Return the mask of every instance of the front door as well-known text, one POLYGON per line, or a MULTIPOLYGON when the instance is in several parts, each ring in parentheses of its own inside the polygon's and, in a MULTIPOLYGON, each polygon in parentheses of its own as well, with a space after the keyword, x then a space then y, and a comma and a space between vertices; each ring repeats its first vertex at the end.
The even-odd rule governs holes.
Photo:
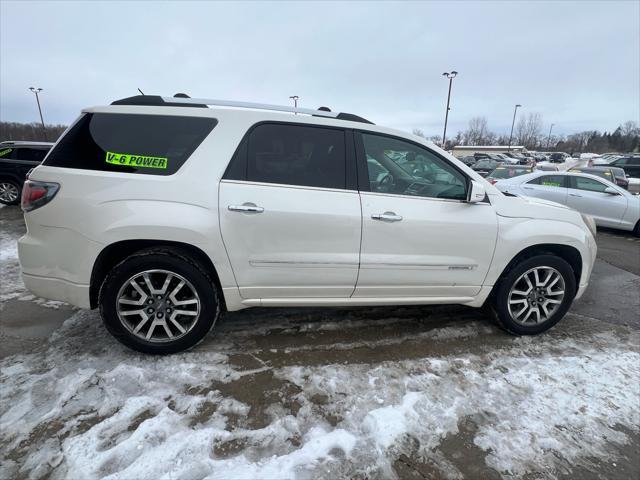
POLYGON ((622 195, 617 195, 605 193, 605 189, 609 186, 604 183, 592 178, 575 175, 569 177, 568 201, 567 205, 582 213, 591 215, 599 226, 612 227, 618 227, 623 217, 627 207, 627 198, 622 195))
POLYGON ((221 233, 242 298, 349 297, 354 291, 357 276, 361 231, 361 213, 359 196, 355 186, 355 173, 349 174, 355 167, 352 142, 344 130, 294 124, 268 123, 254 127, 243 141, 220 184, 219 209, 221 233), (347 169, 347 156, 351 160, 352 166, 347 169))
POLYGON ((497 236, 497 217, 490 203, 469 204, 465 202, 469 181, 466 175, 446 160, 423 146, 392 137, 363 133, 356 137, 360 166, 368 172, 366 176, 360 175, 363 222, 360 272, 354 297, 469 297, 478 294, 491 263, 497 236))

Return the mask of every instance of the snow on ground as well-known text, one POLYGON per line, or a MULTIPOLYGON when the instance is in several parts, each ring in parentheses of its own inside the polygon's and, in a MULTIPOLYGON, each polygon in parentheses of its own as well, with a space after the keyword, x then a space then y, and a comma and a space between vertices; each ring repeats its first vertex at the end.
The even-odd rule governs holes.
MULTIPOLYGON (((640 364, 636 335, 609 332, 510 339, 500 348, 478 346, 470 341, 470 332, 483 332, 486 327, 477 322, 443 329, 445 333, 431 342, 471 342, 469 349, 422 356, 375 362, 346 362, 347 357, 327 344, 326 362, 302 365, 296 357, 311 346, 292 343, 280 357, 258 345, 288 328, 290 321, 270 323, 271 330, 256 333, 249 339, 245 330, 231 325, 209 340, 206 348, 171 357, 153 357, 135 354, 116 343, 105 333, 95 312, 81 311, 68 320, 41 351, 10 357, 1 362, 0 447, 0 477, 111 479, 150 478, 334 478, 348 476, 394 477, 393 462, 401 452, 435 465, 441 476, 455 478, 460 474, 443 460, 437 450, 446 437, 458 434, 461 423, 470 422, 476 426, 472 443, 485 454, 486 466, 510 476, 608 458, 611 444, 624 444, 639 430, 640 364), (233 356, 253 356, 256 365, 240 365, 233 356)), ((355 322, 345 327, 345 335, 362 327, 355 322)), ((340 322, 330 322, 326 332, 331 333, 340 322)), ((370 346, 375 349, 386 345, 383 340, 370 346)))

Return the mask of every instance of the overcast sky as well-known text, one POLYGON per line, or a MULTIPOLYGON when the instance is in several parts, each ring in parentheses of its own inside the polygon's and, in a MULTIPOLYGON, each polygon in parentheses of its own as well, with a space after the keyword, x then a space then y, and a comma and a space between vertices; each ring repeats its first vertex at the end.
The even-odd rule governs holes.
POLYGON ((41 99, 46 123, 70 123, 82 108, 137 94, 138 87, 148 94, 171 95, 180 91, 196 97, 288 104, 290 95, 299 95, 301 107, 324 106, 365 116, 376 123, 409 131, 418 127, 429 135, 442 133, 448 83, 441 73, 457 69, 452 92, 449 133, 464 129, 472 116, 486 115, 491 130, 509 132, 514 103, 523 104, 522 112, 540 112, 546 127, 553 121, 555 133, 568 133, 588 129, 611 130, 625 120, 640 121, 640 1, 524 2, 419 2, 397 3, 373 2, 227 3, 205 2, 18 2, 0 1, 0 119, 25 122, 38 120, 36 102, 28 86, 43 87, 41 99))

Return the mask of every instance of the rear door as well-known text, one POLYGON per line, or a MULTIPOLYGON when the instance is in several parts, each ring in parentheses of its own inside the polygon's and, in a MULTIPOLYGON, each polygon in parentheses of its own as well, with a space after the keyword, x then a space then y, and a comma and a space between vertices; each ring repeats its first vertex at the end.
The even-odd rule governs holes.
POLYGON ((627 198, 623 195, 617 195, 605 193, 605 189, 609 186, 593 178, 579 175, 573 175, 569 177, 568 202, 569 206, 583 213, 593 216, 599 226, 612 227, 618 227, 622 219, 627 208, 627 198))
POLYGON ((524 195, 548 200, 567 205, 567 177, 564 175, 542 175, 544 176, 537 177, 521 185, 521 190, 524 195))
POLYGON ((239 146, 220 184, 219 195, 219 215, 222 235, 241 296, 247 298, 323 297, 346 298, 352 294, 356 283, 361 232, 361 207, 356 185, 354 152, 351 132, 342 129, 289 123, 262 123, 253 127, 239 146))

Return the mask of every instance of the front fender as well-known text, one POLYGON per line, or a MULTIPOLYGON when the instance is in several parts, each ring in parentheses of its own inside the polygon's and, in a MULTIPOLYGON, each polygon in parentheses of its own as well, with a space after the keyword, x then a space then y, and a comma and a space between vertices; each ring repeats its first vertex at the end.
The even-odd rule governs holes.
POLYGON ((528 248, 540 245, 560 245, 574 248, 580 255, 582 263, 579 287, 586 287, 594 264, 597 250, 595 240, 586 227, 581 227, 576 224, 564 221, 523 218, 511 218, 498 216, 498 238, 493 261, 484 282, 484 286, 494 286, 512 259, 528 248))

